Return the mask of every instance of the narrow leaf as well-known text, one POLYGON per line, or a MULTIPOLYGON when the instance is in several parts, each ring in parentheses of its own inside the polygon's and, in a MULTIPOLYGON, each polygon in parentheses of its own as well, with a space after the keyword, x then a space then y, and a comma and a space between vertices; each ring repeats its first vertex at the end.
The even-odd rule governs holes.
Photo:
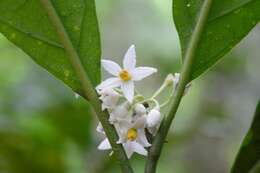
MULTIPOLYGON (((191 80, 199 76, 215 64, 219 60, 248 34, 251 29, 259 22, 260 18, 260 0, 214 0, 211 9, 209 18, 205 27, 204 32, 201 37, 200 42, 196 51, 195 57, 195 61, 192 67, 191 80)), ((204 0, 173 0, 173 14, 174 20, 180 39, 182 50, 182 57, 184 57, 196 23, 197 23, 197 17, 204 0)))
POLYGON ((234 163, 231 173, 246 173, 250 171, 256 164, 260 159, 260 101, 257 106, 253 121, 251 126, 246 136, 243 141, 242 145, 234 163))
MULTIPOLYGON (((82 90, 80 82, 73 69, 72 68, 66 53, 61 43, 60 42, 55 30, 49 20, 45 11, 38 0, 9 0, 7 1, 0 1, 0 9, 1 13, 0 18, 0 31, 12 42, 20 48, 32 58, 37 63, 51 73, 64 82, 75 91, 82 95, 82 90)), ((100 82, 100 43, 98 27, 95 9, 95 5, 94 0, 71 0, 67 1, 61 0, 53 0, 52 2, 59 16, 60 17, 74 47, 77 51, 85 70, 94 86, 100 82)))

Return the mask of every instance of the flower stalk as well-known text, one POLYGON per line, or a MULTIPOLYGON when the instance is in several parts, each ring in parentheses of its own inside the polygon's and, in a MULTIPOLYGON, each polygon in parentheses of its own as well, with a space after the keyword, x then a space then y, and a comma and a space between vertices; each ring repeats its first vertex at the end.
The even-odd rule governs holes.
POLYGON ((168 115, 164 118, 162 122, 159 130, 156 136, 153 141, 152 146, 149 151, 149 153, 146 164, 145 173, 155 173, 158 161, 167 135, 171 125, 172 121, 174 118, 180 103, 183 95, 185 91, 186 86, 190 80, 192 64, 193 64, 196 50, 205 25, 207 21, 210 10, 212 3, 213 0, 205 0, 201 8, 200 15, 198 16, 198 20, 194 30, 186 52, 185 54, 184 61, 180 77, 180 80, 175 93, 174 94, 170 109, 168 115))
POLYGON ((84 95, 90 103, 95 113, 99 119, 103 127, 106 134, 115 154, 118 161, 121 167, 122 172, 127 173, 133 173, 133 169, 131 167, 128 159, 124 150, 121 145, 117 144, 118 136, 116 132, 114 127, 108 122, 108 115, 107 111, 102 111, 100 102, 98 96, 93 87, 83 67, 78 54, 73 46, 69 37, 58 15, 55 10, 51 1, 49 0, 41 0, 41 3, 54 27, 66 52, 67 52, 70 61, 74 69, 80 80, 84 91, 84 95))

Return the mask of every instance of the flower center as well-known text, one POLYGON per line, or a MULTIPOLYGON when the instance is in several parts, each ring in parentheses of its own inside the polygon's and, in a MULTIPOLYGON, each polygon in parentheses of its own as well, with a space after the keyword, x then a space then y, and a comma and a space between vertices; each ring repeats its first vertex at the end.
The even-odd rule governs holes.
POLYGON ((120 80, 127 81, 131 80, 132 77, 131 76, 127 70, 123 70, 119 73, 119 77, 122 79, 120 80))
POLYGON ((134 141, 137 137, 137 130, 134 128, 132 128, 128 130, 127 135, 127 139, 131 141, 134 141))

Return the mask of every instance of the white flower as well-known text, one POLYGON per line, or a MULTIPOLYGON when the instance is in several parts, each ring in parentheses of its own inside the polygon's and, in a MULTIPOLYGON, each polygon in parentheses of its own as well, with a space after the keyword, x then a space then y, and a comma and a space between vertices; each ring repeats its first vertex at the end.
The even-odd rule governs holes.
MULTIPOLYGON (((134 152, 135 152, 142 155, 147 155, 147 150, 144 148, 152 145, 148 142, 148 141, 145 134, 145 128, 147 123, 146 120, 146 110, 142 104, 136 104, 134 107, 134 111, 128 108, 130 108, 129 102, 125 102, 120 105, 116 107, 115 108, 110 114, 110 123, 111 123, 115 126, 118 136, 119 134, 119 139, 116 143, 121 144, 126 152, 128 158, 130 158, 134 152)), ((98 146, 99 151, 100 150, 110 150, 111 146, 107 138, 105 138, 98 146)), ((97 127, 97 131, 100 133, 105 134, 101 124, 99 123, 97 127)))
POLYGON ((155 108, 151 110, 148 114, 146 119, 147 127, 148 131, 152 134, 155 135, 160 125, 161 121, 161 114, 158 108, 155 108))
POLYGON ((134 93, 134 81, 139 81, 148 76, 149 76, 154 73, 157 72, 157 69, 149 67, 135 67, 136 65, 136 57, 135 46, 131 45, 124 57, 123 64, 123 68, 122 68, 116 63, 112 61, 108 60, 103 60, 101 61, 103 68, 111 74, 115 76, 107 79, 104 81, 99 85, 97 87, 98 91, 108 87, 114 88, 117 87, 121 87, 121 89, 124 95, 130 103, 133 101, 134 93))
POLYGON ((141 116, 140 118, 136 120, 137 121, 133 123, 129 122, 126 121, 124 125, 124 126, 121 127, 119 132, 119 139, 117 143, 121 143, 123 146, 126 152, 128 158, 130 158, 134 152, 135 152, 142 155, 147 155, 147 150, 144 148, 151 146, 146 137, 144 128, 145 126, 146 120, 145 122, 145 117, 141 116))
MULTIPOLYGON (((152 145, 147 141, 147 140, 144 129, 146 121, 146 120, 145 116, 140 116, 133 124, 130 119, 128 120, 122 120, 121 122, 121 126, 115 126, 118 134, 119 134, 119 139, 117 142, 118 144, 122 144, 126 152, 128 158, 130 158, 134 152, 135 152, 142 155, 147 155, 147 150, 144 148, 152 145)), ((98 150, 108 150, 112 149, 107 137, 98 145, 98 150)), ((96 130, 102 133, 103 131, 101 124, 99 124, 96 130)))
POLYGON ((120 97, 120 93, 119 95, 114 89, 110 88, 104 88, 103 90, 99 91, 99 93, 101 96, 99 97, 102 102, 102 110, 107 109, 111 109, 115 108, 116 105, 120 97))
POLYGON ((126 102, 125 102, 120 105, 116 106, 114 110, 110 113, 110 115, 109 119, 110 123, 116 125, 114 124, 119 123, 124 120, 128 120, 132 117, 129 115, 130 111, 129 109, 130 105, 126 102))
MULTIPOLYGON (((111 146, 108 140, 108 138, 106 138, 99 144, 98 149, 101 150, 107 150, 111 149, 111 146)), ((97 128, 96 129, 97 133, 98 132, 105 135, 105 133, 103 127, 99 121, 97 128)))

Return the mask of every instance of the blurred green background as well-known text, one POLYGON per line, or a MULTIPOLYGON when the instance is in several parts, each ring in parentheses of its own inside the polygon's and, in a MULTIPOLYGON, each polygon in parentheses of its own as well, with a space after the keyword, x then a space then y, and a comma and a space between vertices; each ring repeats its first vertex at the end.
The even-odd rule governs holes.
MULTIPOLYGON (((120 172, 113 156, 109 157, 107 152, 98 151, 96 147, 103 137, 95 132, 97 122, 96 118, 91 116, 87 103, 82 99, 75 99, 73 92, 61 82, 57 80, 46 71, 37 65, 25 54, 0 35, 0 169, 0 173, 115 173, 120 172)), ((256 104, 260 96, 260 48, 260 26, 258 26, 220 62, 213 68, 194 82, 191 90, 185 97, 178 112, 161 157, 158 173, 228 173, 241 142, 250 124, 256 104)), ((154 66, 160 71, 155 75, 138 84, 138 89, 147 96, 159 86, 168 73, 178 72, 180 68, 180 48, 177 34, 171 16, 171 0, 152 0, 148 1, 130 0, 120 0, 108 1, 96 0, 102 40, 103 53, 102 57, 111 59, 120 63, 124 53, 131 44, 136 44, 138 59, 138 65, 154 66)), ((137 173, 143 172, 144 164, 144 157, 135 154, 131 161, 137 173)))

